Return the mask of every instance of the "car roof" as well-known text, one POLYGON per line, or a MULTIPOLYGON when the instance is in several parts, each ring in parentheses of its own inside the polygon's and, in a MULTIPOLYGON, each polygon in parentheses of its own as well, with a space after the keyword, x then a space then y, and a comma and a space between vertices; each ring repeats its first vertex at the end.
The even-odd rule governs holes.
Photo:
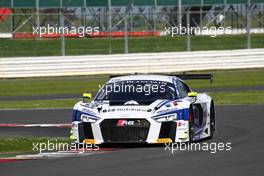
POLYGON ((119 82, 119 81, 136 80, 148 80, 157 81, 168 82, 172 83, 174 79, 178 79, 178 78, 174 76, 158 75, 128 75, 130 76, 125 76, 115 77, 109 80, 108 83, 119 82))

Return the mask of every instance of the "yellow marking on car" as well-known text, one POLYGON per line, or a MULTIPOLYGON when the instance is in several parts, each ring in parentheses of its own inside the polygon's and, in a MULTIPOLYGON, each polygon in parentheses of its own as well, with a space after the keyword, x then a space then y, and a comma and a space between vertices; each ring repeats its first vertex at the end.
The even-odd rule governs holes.
POLYGON ((172 140, 169 138, 159 138, 161 139, 157 139, 156 143, 172 143, 172 140))
POLYGON ((96 140, 94 139, 85 139, 84 138, 83 143, 88 144, 95 144, 96 140))

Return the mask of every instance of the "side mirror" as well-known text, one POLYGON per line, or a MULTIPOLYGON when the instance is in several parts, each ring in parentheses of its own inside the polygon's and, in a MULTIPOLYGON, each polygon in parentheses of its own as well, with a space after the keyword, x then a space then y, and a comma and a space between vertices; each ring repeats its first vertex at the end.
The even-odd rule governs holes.
POLYGON ((197 97, 198 93, 196 92, 189 92, 188 95, 188 97, 197 97))
POLYGON ((83 102, 85 103, 87 99, 91 99, 92 98, 92 94, 90 93, 83 93, 83 102))

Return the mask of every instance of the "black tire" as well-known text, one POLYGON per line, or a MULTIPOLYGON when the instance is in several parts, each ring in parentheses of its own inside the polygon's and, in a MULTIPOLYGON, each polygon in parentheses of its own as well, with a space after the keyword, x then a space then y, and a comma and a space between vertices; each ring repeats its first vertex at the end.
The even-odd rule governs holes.
POLYGON ((215 112, 214 103, 212 100, 210 108, 210 134, 209 138, 211 139, 212 138, 214 133, 216 129, 215 116, 215 112))
POLYGON ((191 105, 189 112, 188 118, 189 124, 189 142, 192 143, 193 141, 194 128, 193 130, 194 127, 194 118, 193 114, 194 116, 192 107, 191 105))

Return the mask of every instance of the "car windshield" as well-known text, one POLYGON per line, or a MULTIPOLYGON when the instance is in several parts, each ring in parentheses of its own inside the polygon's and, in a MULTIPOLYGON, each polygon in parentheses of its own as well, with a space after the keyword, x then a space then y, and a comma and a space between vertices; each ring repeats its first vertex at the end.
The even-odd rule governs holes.
POLYGON ((144 80, 128 80, 126 81, 121 81, 105 84, 95 98, 95 101, 108 101, 112 105, 147 105, 159 99, 176 99, 177 95, 173 84, 169 82, 160 81, 144 80))

